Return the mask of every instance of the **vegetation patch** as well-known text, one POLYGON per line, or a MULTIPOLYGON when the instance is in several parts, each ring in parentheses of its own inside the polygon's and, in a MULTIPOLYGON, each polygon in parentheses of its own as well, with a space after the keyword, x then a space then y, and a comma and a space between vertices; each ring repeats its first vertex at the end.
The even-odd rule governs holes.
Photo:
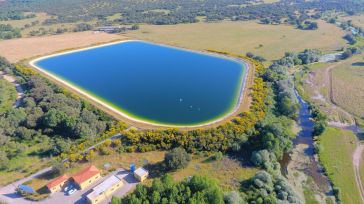
POLYGON ((352 132, 334 128, 327 128, 325 132, 320 136, 318 138, 318 144, 323 147, 319 153, 320 162, 325 169, 326 173, 332 182, 335 188, 338 189, 337 192, 342 203, 355 203, 361 199, 355 180, 353 163, 352 162, 352 156, 357 143, 356 136, 352 132))
POLYGON ((0 78, 0 114, 5 112, 11 108, 15 102, 15 101, 17 97, 17 93, 14 85, 9 82, 5 80, 0 78))
POLYGON ((207 23, 186 24, 162 26, 148 25, 141 25, 139 30, 131 32, 125 34, 133 38, 173 45, 198 50, 212 49, 219 50, 224 50, 233 53, 239 53, 244 54, 251 52, 264 57, 268 60, 278 59, 286 52, 299 52, 307 48, 315 49, 316 48, 325 51, 331 51, 340 48, 345 45, 345 40, 341 38, 344 36, 344 32, 339 28, 334 25, 322 21, 318 21, 319 27, 317 30, 309 31, 302 31, 286 25, 269 25, 259 24, 254 21, 234 22, 226 21, 221 22, 207 23))
POLYGON ((360 54, 354 56, 343 63, 335 67, 332 71, 332 79, 333 99, 335 103, 357 117, 364 118, 364 83, 363 79, 364 75, 364 54, 360 54))

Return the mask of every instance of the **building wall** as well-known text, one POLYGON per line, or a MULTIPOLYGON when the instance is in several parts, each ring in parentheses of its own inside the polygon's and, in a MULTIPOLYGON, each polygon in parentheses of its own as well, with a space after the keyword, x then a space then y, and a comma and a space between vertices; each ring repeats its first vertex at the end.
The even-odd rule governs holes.
POLYGON ((63 182, 58 185, 53 187, 54 188, 52 188, 48 190, 52 193, 59 191, 63 190, 62 189, 62 188, 66 182, 65 180, 64 182, 63 182))
POLYGON ((100 178, 101 178, 101 177, 100 173, 92 177, 82 183, 79 184, 79 186, 81 189, 85 189, 86 188, 92 184, 100 178))
POLYGON ((99 195, 93 200, 88 199, 88 202, 91 204, 97 204, 101 202, 107 198, 107 197, 112 195, 113 193, 124 185, 123 181, 121 180, 120 182, 114 185, 109 188, 103 193, 102 193, 99 195))
POLYGON ((148 175, 149 174, 146 174, 141 177, 138 175, 134 173, 134 177, 141 182, 142 182, 147 179, 148 175))

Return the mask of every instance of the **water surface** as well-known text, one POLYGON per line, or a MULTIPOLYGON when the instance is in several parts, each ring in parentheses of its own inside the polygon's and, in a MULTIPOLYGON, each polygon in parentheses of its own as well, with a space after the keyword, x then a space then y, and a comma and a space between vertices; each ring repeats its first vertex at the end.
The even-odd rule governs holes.
POLYGON ((55 56, 39 60, 34 64, 42 69, 102 100, 123 113, 131 117, 148 122, 169 125, 195 125, 209 122, 223 116, 233 109, 238 101, 245 73, 244 63, 236 60, 188 51, 139 41, 129 41, 55 56))

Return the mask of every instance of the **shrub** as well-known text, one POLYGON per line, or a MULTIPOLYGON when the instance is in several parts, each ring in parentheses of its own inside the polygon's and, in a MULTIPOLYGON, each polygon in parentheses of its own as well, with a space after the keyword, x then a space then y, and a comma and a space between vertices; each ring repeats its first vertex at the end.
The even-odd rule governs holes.
POLYGON ((211 159, 218 161, 222 159, 223 157, 222 151, 221 153, 220 151, 215 153, 213 154, 215 155, 212 155, 211 159))
POLYGON ((166 154, 164 159, 164 163, 167 169, 170 170, 176 170, 187 167, 188 164, 191 159, 189 154, 182 148, 176 148, 166 154))

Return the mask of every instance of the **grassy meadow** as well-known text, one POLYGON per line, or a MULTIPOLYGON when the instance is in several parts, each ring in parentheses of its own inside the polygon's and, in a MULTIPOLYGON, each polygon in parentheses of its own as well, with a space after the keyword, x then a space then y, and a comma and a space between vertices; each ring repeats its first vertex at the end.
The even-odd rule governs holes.
POLYGON ((211 49, 228 51, 234 53, 243 54, 250 52, 264 57, 269 60, 277 59, 283 56, 286 51, 302 51, 307 48, 315 48, 324 51, 331 51, 343 47, 346 43, 342 38, 345 32, 334 25, 326 23, 323 21, 318 21, 319 29, 311 31, 295 29, 293 26, 283 25, 265 25, 252 21, 236 22, 224 21, 215 23, 202 23, 158 26, 154 25, 141 25, 140 30, 129 32, 126 35, 134 38, 183 47, 191 49, 200 50, 211 49))
POLYGON ((320 159, 321 163, 325 168, 330 179, 337 188, 339 186, 342 197, 342 203, 357 203, 360 199, 360 195, 356 185, 354 173, 354 169, 352 161, 352 155, 356 146, 357 138, 351 131, 347 131, 339 129, 332 128, 328 128, 319 138, 319 143, 322 147, 322 150, 319 154, 320 159))
POLYGON ((335 107, 331 102, 330 95, 330 89, 329 76, 329 72, 326 70, 331 66, 335 66, 339 63, 316 63, 308 66, 310 72, 299 78, 298 81, 297 87, 304 99, 314 103, 328 116, 329 120, 336 121, 347 122, 351 122, 352 117, 345 112, 340 108, 335 107))
MULTIPOLYGON (((42 148, 46 148, 47 143, 38 143, 40 144, 35 144, 25 150, 22 155, 12 159, 6 171, 1 171, 0 176, 0 186, 3 186, 15 181, 21 179, 39 171, 50 166, 51 162, 49 158, 44 158, 37 152, 42 151, 42 148)), ((47 154, 42 156, 48 156, 47 154)))
POLYGON ((354 56, 338 66, 335 67, 332 71, 332 80, 333 96, 334 102, 355 116, 360 118, 364 118, 364 58, 364 54, 360 54, 354 56))
MULTIPOLYGON (((189 176, 198 175, 207 176, 216 179, 224 190, 238 190, 240 186, 240 181, 250 178, 257 172, 257 168, 243 168, 239 162, 224 156, 221 160, 211 160, 210 156, 201 154, 202 155, 192 155, 192 159, 188 166, 184 169, 179 170, 175 172, 170 172, 177 181, 182 180, 189 176)), ((153 168, 153 165, 158 165, 162 160, 163 162, 165 152, 159 151, 155 151, 143 153, 118 153, 113 150, 109 155, 96 155, 94 159, 90 162, 77 163, 73 163, 70 169, 65 172, 69 175, 74 174, 89 165, 92 164, 96 166, 101 170, 103 170, 104 175, 108 174, 108 171, 112 171, 119 168, 129 169, 130 164, 133 163, 138 166, 150 165, 151 169, 155 169, 156 171, 150 169, 151 177, 159 176, 158 168, 153 168), (104 164, 110 164, 109 169, 105 169, 104 164)), ((40 189, 50 181, 53 177, 46 176, 34 179, 29 183, 36 189, 40 189)), ((149 185, 151 182, 151 178, 145 182, 149 185)))

